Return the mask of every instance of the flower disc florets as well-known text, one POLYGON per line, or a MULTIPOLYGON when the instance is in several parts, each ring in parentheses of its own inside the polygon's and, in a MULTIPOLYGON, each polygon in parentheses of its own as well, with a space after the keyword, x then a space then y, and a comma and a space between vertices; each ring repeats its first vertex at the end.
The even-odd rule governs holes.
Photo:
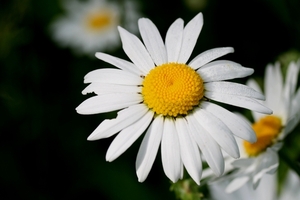
POLYGON ((270 146, 273 144, 281 131, 282 127, 282 124, 281 119, 275 116, 271 115, 272 116, 267 116, 262 118, 258 121, 252 125, 253 129, 255 132, 257 136, 257 142, 253 143, 247 142, 249 141, 244 141, 244 146, 246 153, 250 156, 256 156, 263 152, 270 146))
POLYGON ((107 11, 105 12, 100 12, 95 14, 91 14, 87 19, 87 25, 89 29, 96 31, 98 31, 102 29, 110 24, 112 20, 112 18, 111 14, 107 11))
POLYGON ((145 78, 143 85, 142 93, 145 104, 150 108, 157 114, 161 114, 167 116, 175 117, 179 115, 185 115, 196 106, 198 105, 203 96, 204 92, 203 81, 197 72, 190 67, 184 64, 176 63, 168 63, 156 67, 150 71, 150 72, 145 78))

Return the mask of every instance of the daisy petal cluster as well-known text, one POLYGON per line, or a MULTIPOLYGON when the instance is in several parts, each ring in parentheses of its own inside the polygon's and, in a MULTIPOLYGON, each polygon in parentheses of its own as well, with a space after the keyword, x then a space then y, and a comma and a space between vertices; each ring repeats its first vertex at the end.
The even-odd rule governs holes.
POLYGON ((72 48, 76 53, 82 53, 91 55, 94 55, 94 52, 114 49, 118 47, 120 43, 117 27, 121 22, 132 31, 137 31, 136 21, 139 17, 137 6, 135 5, 133 1, 124 1, 124 5, 115 3, 111 1, 101 0, 89 0, 85 1, 75 0, 63 0, 63 7, 66 12, 64 16, 57 17, 53 22, 50 27, 53 38, 60 46, 72 48), (126 9, 126 12, 121 11, 126 9))
POLYGON ((253 73, 254 69, 246 68, 235 62, 226 60, 213 60, 234 51, 232 47, 215 48, 202 53, 190 60, 190 58, 203 25, 203 17, 201 12, 184 26, 184 21, 179 18, 172 23, 167 32, 165 40, 163 40, 157 28, 151 20, 144 18, 138 19, 138 25, 142 40, 121 27, 118 27, 123 49, 131 61, 128 61, 103 53, 96 53, 96 57, 118 68, 119 69, 108 68, 98 69, 88 73, 84 78, 84 82, 90 84, 83 90, 83 94, 94 92, 96 95, 84 101, 76 109, 79 114, 95 114, 120 110, 116 118, 104 120, 92 133, 87 140, 96 140, 106 138, 117 134, 107 151, 106 160, 113 161, 123 153, 145 132, 142 142, 138 151, 136 162, 136 173, 140 182, 145 180, 151 169, 160 146, 163 169, 166 175, 171 181, 175 182, 183 177, 184 167, 195 183, 200 184, 202 169, 202 156, 206 159, 209 166, 218 177, 224 173, 224 161, 221 149, 233 158, 238 158, 240 155, 235 136, 251 142, 256 142, 256 136, 251 126, 229 111, 215 103, 216 101, 248 109, 265 114, 272 114, 271 110, 258 100, 264 100, 264 96, 250 87, 239 83, 227 82, 231 79, 247 77, 253 73))
MULTIPOLYGON (((233 161, 231 158, 231 167, 238 170, 230 175, 232 180, 226 188, 226 191, 230 193, 242 187, 245 183, 250 182, 255 190, 258 185, 262 177, 266 174, 272 174, 276 172, 279 162, 278 152, 283 144, 283 139, 293 130, 300 120, 300 87, 297 91, 296 89, 300 67, 300 60, 297 62, 291 62, 287 69, 285 80, 283 82, 283 77, 279 63, 272 65, 271 64, 266 67, 264 82, 264 92, 266 97, 266 101, 261 103, 273 110, 273 114, 268 116, 256 112, 252 112, 254 122, 252 125, 257 137, 257 142, 253 143, 239 139, 237 139, 241 154, 241 159, 233 161)), ((262 92, 258 84, 255 80, 251 79, 246 84, 257 91, 262 92)), ((247 123, 251 123, 249 120, 247 123)))
POLYGON ((216 182, 213 184, 209 184, 209 190, 211 195, 211 199, 218 200, 250 200, 256 199, 258 200, 262 199, 263 200, 294 200, 299 199, 300 195, 299 184, 300 186, 300 180, 298 175, 294 171, 289 169, 285 178, 281 186, 283 187, 279 190, 281 191, 278 195, 279 186, 277 178, 278 177, 278 173, 265 175, 261 180, 261 182, 258 187, 254 190, 252 186, 249 182, 243 185, 240 189, 235 191, 231 193, 225 193, 225 189, 229 183, 229 179, 226 179, 216 182))

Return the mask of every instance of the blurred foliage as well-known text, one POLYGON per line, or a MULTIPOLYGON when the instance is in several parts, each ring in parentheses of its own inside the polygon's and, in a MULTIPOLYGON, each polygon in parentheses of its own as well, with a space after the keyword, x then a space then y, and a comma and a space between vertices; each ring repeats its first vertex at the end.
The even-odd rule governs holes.
POLYGON ((178 181, 175 183, 173 183, 170 189, 176 194, 177 199, 188 200, 196 200, 201 199, 203 198, 203 194, 199 191, 199 186, 190 178, 183 178, 183 179, 178 181))
MULTIPOLYGON (((2 161, 0 168, 0 199, 89 199, 93 198, 104 199, 176 199, 175 193, 170 192, 170 182, 163 172, 159 153, 147 180, 143 183, 139 183, 135 174, 135 160, 141 139, 135 142, 133 146, 115 161, 111 163, 105 162, 105 153, 113 138, 92 142, 87 142, 86 138, 104 118, 112 118, 116 113, 87 116, 76 114, 75 109, 87 97, 80 94, 84 87, 83 78, 86 73, 94 69, 111 66, 90 56, 83 56, 74 55, 70 49, 58 47, 52 40, 49 25, 56 16, 62 12, 60 0, 3 0, 0 7, 0 111, 1 115, 0 126, 0 157, 2 161)), ((300 15, 298 14, 299 0, 256 0, 252 1, 190 0, 161 1, 157 0, 140 0, 142 15, 152 19, 164 36, 170 24, 180 16, 187 22, 199 12, 204 12, 204 26, 194 51, 194 55, 211 48, 226 46, 233 46, 236 53, 223 57, 255 69, 254 77, 259 79, 263 76, 265 66, 277 60, 278 56, 288 51, 292 51, 299 55, 300 47, 300 15)), ((299 129, 297 129, 298 136, 291 135, 287 139, 287 143, 292 142, 289 152, 293 152, 292 159, 299 159, 299 129)), ((121 48, 110 54, 127 59, 121 48)), ((280 57, 281 62, 286 63, 285 57, 280 57)))

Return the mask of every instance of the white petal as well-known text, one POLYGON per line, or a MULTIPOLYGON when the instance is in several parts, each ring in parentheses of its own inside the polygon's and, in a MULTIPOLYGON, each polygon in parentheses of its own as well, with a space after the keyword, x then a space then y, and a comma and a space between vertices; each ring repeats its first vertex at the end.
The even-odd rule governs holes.
POLYGON ((203 25, 203 17, 202 13, 199 13, 186 25, 183 31, 183 38, 180 52, 178 60, 179 63, 187 63, 188 60, 195 46, 199 35, 203 25))
POLYGON ((199 69, 197 71, 203 80, 205 82, 218 81, 223 80, 227 80, 237 78, 242 78, 251 75, 254 71, 253 69, 249 68, 242 67, 240 64, 230 61, 222 60, 217 60, 219 61, 214 61, 205 65, 199 69))
POLYGON ((231 164, 233 167, 238 168, 246 168, 252 165, 255 160, 255 158, 239 158, 241 159, 234 160, 231 164))
POLYGON ((142 96, 141 94, 127 93, 112 93, 110 94, 102 95, 98 95, 90 98, 81 103, 76 109, 76 111, 80 114, 95 114, 109 112, 121 109, 132 105, 137 104, 143 101, 142 96))
POLYGON ((291 107, 289 114, 289 117, 299 114, 300 110, 300 89, 299 87, 296 93, 296 94, 293 95, 293 99, 292 100, 290 108, 291 107))
POLYGON ((103 53, 99 52, 98 51, 95 55, 97 58, 111 64, 125 71, 127 71, 135 74, 139 76, 140 75, 143 73, 132 63, 128 61, 103 53))
POLYGON ((279 164, 279 160, 277 152, 274 152, 272 149, 268 148, 267 147, 267 151, 265 153, 261 155, 261 159, 259 159, 258 165, 254 173, 255 173, 254 177, 253 178, 253 185, 255 190, 257 186, 258 186, 259 182, 263 175, 267 174, 265 173, 271 174, 275 173, 277 169, 279 164))
POLYGON ((88 138, 88 140, 95 140, 109 137, 132 124, 145 115, 148 110, 148 108, 143 104, 138 104, 129 107, 118 112, 118 113, 117 117, 113 119, 105 120, 94 130, 88 138))
POLYGON ((120 27, 118 27, 118 28, 122 42, 124 52, 125 52, 130 59, 144 74, 145 75, 147 75, 150 70, 154 67, 154 64, 148 52, 145 47, 139 39, 134 35, 130 33, 124 29, 120 27))
MULTIPOLYGON (((237 143, 239 148, 240 154, 240 159, 244 158, 248 158, 249 157, 244 147, 244 139, 242 139, 239 137, 235 137, 237 143)), ((249 120, 247 119, 246 120, 243 118, 246 118, 246 117, 239 113, 235 113, 238 117, 244 121, 249 120)), ((249 121, 249 123, 251 127, 251 123, 249 121)), ((255 138, 256 140, 256 136, 255 134, 255 138)), ((247 121, 246 123, 248 123, 247 121)))
POLYGON ((224 180, 214 182, 209 184, 208 183, 209 193, 210 195, 212 200, 251 200, 255 199, 253 195, 253 192, 244 187, 234 193, 229 194, 225 192, 225 190, 226 186, 231 182, 227 179, 222 179, 224 180))
POLYGON ((119 84, 128 85, 141 85, 141 84, 143 81, 144 80, 140 77, 129 72, 117 69, 103 68, 105 69, 99 69, 89 72, 84 78, 84 83, 98 82, 105 83, 119 84))
POLYGON ((231 47, 224 47, 220 48, 216 48, 208 50, 200 54, 193 59, 188 65, 194 69, 196 70, 199 68, 215 59, 220 57, 229 53, 233 53, 234 51, 235 50, 231 47))
POLYGON ((218 93, 222 93, 226 94, 242 96, 249 97, 257 99, 264 100, 265 99, 264 95, 247 86, 242 84, 229 82, 223 81, 216 81, 218 82, 213 82, 205 83, 205 90, 214 92, 218 93))
MULTIPOLYGON (((296 88, 298 80, 298 76, 300 64, 299 62, 298 65, 294 62, 291 62, 288 67, 285 80, 284 93, 284 100, 285 106, 286 107, 282 108, 289 111, 294 109, 295 108, 291 108, 291 104, 292 98, 293 98, 296 91, 296 88)), ((287 113, 286 116, 287 119, 289 113, 287 113)))
POLYGON ((299 198, 300 194, 299 186, 300 184, 300 179, 296 172, 290 169, 289 169, 287 173, 286 177, 282 185, 283 187, 281 191, 282 191, 281 195, 279 200, 287 200, 289 199, 294 200, 298 198, 299 198))
POLYGON ((210 99, 228 104, 240 107, 245 108, 258 112, 266 114, 272 114, 272 110, 271 110, 258 102, 258 101, 255 100, 247 97, 238 96, 226 94, 217 93, 213 92, 206 91, 204 96, 210 99))
POLYGON ((141 93, 141 87, 134 85, 126 85, 110 84, 95 82, 93 82, 87 86, 82 92, 82 94, 92 93, 93 92, 96 94, 100 95, 112 93, 141 93))
POLYGON ((183 20, 179 18, 170 26, 166 34, 165 45, 166 45, 167 55, 168 62, 177 62, 178 60, 179 55, 181 47, 183 34, 183 24, 184 24, 183 20))
MULTIPOLYGON (((287 121, 285 128, 283 132, 283 134, 280 139, 282 139, 286 137, 289 133, 293 131, 295 127, 299 124, 300 120, 300 109, 298 105, 298 109, 295 105, 294 110, 295 114, 291 114, 290 118, 287 121)), ((295 100, 299 101, 296 103, 299 104, 300 102, 300 94, 299 97, 295 99, 295 100)))
POLYGON ((222 153, 219 146, 216 142, 211 136, 196 120, 194 115, 191 114, 187 116, 188 123, 191 130, 190 131, 192 136, 198 145, 205 158, 206 161, 215 174, 215 175, 219 176, 223 174, 224 170, 224 161, 222 153))
POLYGON ((234 137, 233 137, 232 133, 224 123, 213 115, 205 110, 200 108, 196 108, 198 109, 195 109, 194 115, 200 125, 212 136, 225 152, 226 152, 231 156, 235 158, 237 158, 240 156, 238 147, 234 137))
POLYGON ((253 79, 251 78, 247 80, 246 85, 252 88, 256 91, 260 93, 263 93, 260 87, 256 81, 253 79))
MULTIPOLYGON (((253 79, 249 79, 246 84, 248 86, 252 88, 257 91, 257 92, 262 93, 262 91, 260 87, 257 82, 253 79)), ((265 115, 257 112, 251 111, 252 115, 254 119, 254 121, 258 121, 260 118, 264 116, 265 115)), ((257 101, 263 104, 264 105, 266 105, 266 102, 264 101, 257 101)))
POLYGON ((271 108, 274 112, 275 113, 281 113, 281 110, 284 110, 284 107, 281 102, 282 94, 282 77, 279 64, 278 62, 274 67, 272 65, 268 65, 266 68, 265 72, 264 87, 266 99, 266 105, 271 108))
POLYGON ((138 120, 132 124, 121 131, 115 138, 109 147, 106 154, 106 160, 110 162, 114 160, 127 150, 138 138, 146 129, 149 125, 150 124, 154 114, 152 111, 148 111, 147 113, 138 120))
MULTIPOLYGON (((225 152, 221 150, 222 154, 223 154, 224 162, 225 162, 224 167, 225 167, 224 172, 225 174, 232 171, 234 168, 231 164, 235 159, 231 157, 225 152)), ((203 179, 210 178, 208 177, 214 178, 214 174, 216 174, 210 169, 212 168, 206 168, 205 170, 204 168, 202 175, 202 179, 203 179)))
POLYGON ((163 132, 163 117, 161 116, 157 116, 154 120, 149 128, 146 133, 139 149, 136 161, 136 171, 138 178, 138 182, 143 182, 147 177, 151 169, 156 156, 158 151, 162 136, 163 132))
POLYGON ((295 93, 298 79, 299 68, 299 64, 294 63, 296 62, 291 62, 288 67, 286 75, 286 79, 285 90, 289 91, 289 92, 291 95, 295 93))
MULTIPOLYGON (((277 195, 278 191, 278 187, 277 189, 278 183, 277 178, 277 174, 273 174, 273 175, 266 174, 266 175, 262 177, 260 185, 254 191, 253 188, 254 187, 248 187, 248 190, 253 193, 253 191, 256 193, 256 198, 254 199, 272 200, 280 200, 277 195)), ((296 198, 288 198, 284 199, 281 200, 296 199, 298 198, 296 198)), ((282 190, 281 190, 282 192, 284 191, 282 190)))
POLYGON ((251 126, 239 117, 238 116, 222 107, 210 102, 203 101, 202 103, 201 101, 201 107, 209 112, 218 118, 231 130, 234 135, 248 141, 252 143, 257 141, 256 140, 256 135, 251 126))
POLYGON ((172 118, 165 118, 164 125, 164 129, 162 137, 161 150, 161 155, 162 159, 163 169, 167 177, 174 183, 178 181, 181 177, 181 176, 183 169, 183 165, 181 161, 180 152, 180 148, 179 143, 178 134, 175 127, 174 119, 172 118))
POLYGON ((249 176, 244 176, 240 177, 237 177, 232 181, 229 183, 225 190, 225 192, 230 193, 231 193, 242 187, 245 183, 249 181, 249 176))
POLYGON ((183 118, 178 117, 176 120, 175 124, 178 135, 180 146, 181 158, 184 165, 187 171, 190 175, 193 180, 199 185, 202 171, 202 165, 200 157, 200 153, 198 149, 196 144, 191 138, 188 126, 186 120, 183 118))
POLYGON ((278 142, 274 144, 270 147, 268 148, 270 148, 274 151, 277 152, 281 149, 283 145, 283 141, 276 141, 278 142))
POLYGON ((146 18, 140 18, 138 22, 139 28, 141 35, 141 36, 146 47, 153 60, 156 65, 160 65, 166 63, 167 63, 167 58, 166 49, 164 43, 160 34, 157 28, 153 23, 152 21, 146 18))

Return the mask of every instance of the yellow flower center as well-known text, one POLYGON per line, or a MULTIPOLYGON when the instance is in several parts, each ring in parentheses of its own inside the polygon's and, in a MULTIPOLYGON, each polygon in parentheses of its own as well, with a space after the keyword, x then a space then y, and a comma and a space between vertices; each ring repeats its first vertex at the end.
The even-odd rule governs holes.
POLYGON ((272 115, 273 116, 267 116, 262 118, 257 122, 252 125, 252 127, 255 132, 257 136, 257 142, 253 143, 247 142, 249 141, 244 141, 243 145, 246 152, 249 156, 256 156, 262 152, 263 152, 276 141, 276 139, 281 131, 282 127, 282 123, 280 118, 272 115))
POLYGON ((176 63, 168 63, 156 67, 150 71, 143 81, 142 96, 143 94, 144 103, 157 114, 161 114, 165 116, 175 117, 178 115, 186 115, 193 107, 198 105, 203 96, 204 92, 203 81, 199 75, 190 67, 184 64, 176 63))
POLYGON ((99 30, 107 26, 111 23, 112 17, 110 13, 106 11, 99 11, 98 13, 94 13, 89 15, 87 19, 87 26, 92 30, 99 30))

